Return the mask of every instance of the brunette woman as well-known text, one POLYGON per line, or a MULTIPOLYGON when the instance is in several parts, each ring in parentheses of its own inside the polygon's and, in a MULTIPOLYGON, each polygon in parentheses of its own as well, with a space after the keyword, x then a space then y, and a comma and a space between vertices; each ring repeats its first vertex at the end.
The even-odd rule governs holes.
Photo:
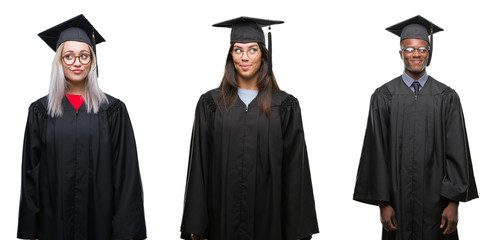
POLYGON ((270 51, 266 49, 264 32, 261 27, 284 22, 241 17, 214 25, 215 26, 232 28, 231 37, 231 44, 227 57, 224 76, 219 88, 207 92, 200 97, 196 110, 191 144, 181 236, 185 239, 232 240, 257 239, 286 240, 309 239, 318 229, 309 166, 304 137, 300 107, 296 98, 280 90, 271 69, 270 51))

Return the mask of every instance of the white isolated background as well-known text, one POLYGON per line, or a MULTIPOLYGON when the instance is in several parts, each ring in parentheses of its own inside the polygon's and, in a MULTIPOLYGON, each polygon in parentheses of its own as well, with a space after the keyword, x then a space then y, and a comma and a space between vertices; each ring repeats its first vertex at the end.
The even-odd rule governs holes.
POLYGON ((461 239, 489 239, 492 234, 496 194, 494 189, 496 117, 495 110, 494 42, 496 38, 494 9, 489 1, 380 1, 354 0, 346 1, 248 1, 92 1, 19 1, 0 2, 0 79, 1 83, 0 152, 0 231, 3 239, 15 239, 20 188, 21 156, 24 130, 29 103, 47 94, 53 51, 36 36, 39 32, 82 13, 88 18, 107 41, 97 46, 100 71, 99 81, 102 90, 126 102, 135 132, 145 196, 145 209, 149 240, 179 238, 190 138, 195 106, 200 95, 220 83, 229 45, 230 30, 210 27, 215 23, 241 16, 246 16, 284 20, 285 24, 272 26, 274 71, 282 89, 294 95, 300 100, 310 161, 320 232, 313 239, 380 239, 381 230, 378 208, 353 201, 352 197, 366 123, 370 96, 377 87, 401 74, 403 66, 398 53, 400 39, 383 29, 391 25, 420 14, 446 30, 434 36, 434 57, 427 73, 454 88, 461 95, 480 199, 459 205, 459 234, 461 239))

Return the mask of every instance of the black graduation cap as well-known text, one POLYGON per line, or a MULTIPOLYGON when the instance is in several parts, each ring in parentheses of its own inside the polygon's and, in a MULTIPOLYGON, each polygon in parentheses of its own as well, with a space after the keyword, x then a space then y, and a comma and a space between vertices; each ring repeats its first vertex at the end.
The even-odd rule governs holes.
MULTIPOLYGON (((231 28, 231 34, 230 43, 236 43, 234 42, 243 43, 254 42, 261 43, 265 45, 265 37, 262 28, 263 27, 269 26, 269 30, 271 29, 271 25, 281 24, 285 21, 272 20, 255 18, 247 17, 240 17, 215 24, 212 26, 217 27, 224 27, 231 28)), ((271 31, 268 34, 268 46, 269 58, 268 62, 269 66, 269 75, 273 74, 272 73, 272 54, 271 31)))
POLYGON ((423 17, 419 15, 411 18, 389 27, 386 30, 400 37, 400 41, 410 38, 426 40, 430 46, 429 57, 427 65, 428 67, 432 58, 433 44, 433 34, 444 30, 423 17), (430 40, 428 39, 430 35, 430 40))
POLYGON ((104 42, 105 40, 92 25, 84 16, 83 13, 79 15, 66 21, 46 30, 37 35, 44 41, 55 51, 60 45, 62 43, 66 41, 77 41, 84 42, 88 44, 93 47, 93 50, 95 50, 95 45, 99 43, 104 42))

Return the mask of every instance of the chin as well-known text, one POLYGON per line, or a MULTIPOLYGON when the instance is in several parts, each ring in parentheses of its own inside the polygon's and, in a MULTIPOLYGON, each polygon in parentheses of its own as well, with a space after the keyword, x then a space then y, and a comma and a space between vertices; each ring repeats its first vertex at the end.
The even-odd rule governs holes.
POLYGON ((419 74, 417 73, 422 73, 425 69, 425 67, 421 67, 423 68, 404 68, 407 70, 412 73, 419 74))
POLYGON ((413 72, 416 73, 421 73, 425 71, 425 68, 423 68, 421 69, 413 72))
POLYGON ((82 82, 86 79, 84 78, 79 78, 81 77, 74 78, 66 77, 66 80, 71 83, 77 83, 82 82))

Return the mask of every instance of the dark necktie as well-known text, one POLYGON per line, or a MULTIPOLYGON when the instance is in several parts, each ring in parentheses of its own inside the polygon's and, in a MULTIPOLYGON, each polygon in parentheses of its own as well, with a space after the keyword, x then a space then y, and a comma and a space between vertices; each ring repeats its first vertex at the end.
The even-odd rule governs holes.
POLYGON ((414 81, 412 84, 415 90, 415 95, 417 95, 419 91, 420 83, 418 81, 414 81))

